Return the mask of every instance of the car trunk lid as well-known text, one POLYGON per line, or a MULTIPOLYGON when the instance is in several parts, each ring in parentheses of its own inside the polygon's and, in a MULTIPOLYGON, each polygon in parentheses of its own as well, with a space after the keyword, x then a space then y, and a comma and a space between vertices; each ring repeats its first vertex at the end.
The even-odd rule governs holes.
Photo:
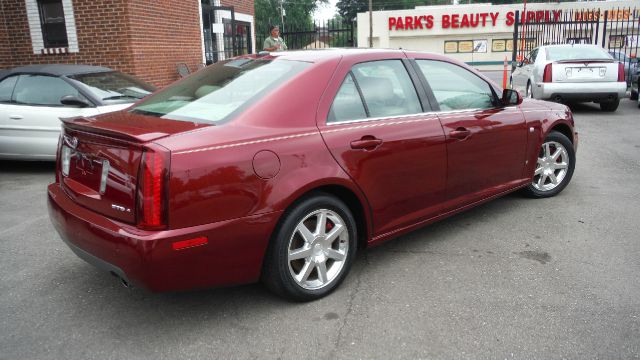
POLYGON ((618 79, 618 61, 604 59, 602 60, 560 60, 552 63, 553 73, 553 82, 572 83, 597 82, 616 82, 618 79))
MULTIPOLYGON (((94 117, 62 119, 63 125, 62 140, 60 146, 60 182, 68 195, 80 205, 111 218, 131 223, 137 223, 137 206, 140 196, 138 186, 143 160, 145 153, 163 152, 169 155, 169 151, 151 142, 155 140, 176 134, 195 130, 209 125, 163 119, 121 112, 94 117)), ((168 163, 162 165, 168 174, 168 163)))

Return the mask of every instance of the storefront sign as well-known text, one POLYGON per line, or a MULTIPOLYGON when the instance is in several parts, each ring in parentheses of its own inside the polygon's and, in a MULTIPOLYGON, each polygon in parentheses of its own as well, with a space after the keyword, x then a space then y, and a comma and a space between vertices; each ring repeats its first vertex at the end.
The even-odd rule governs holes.
POLYGON ((461 53, 469 53, 473 52, 473 41, 469 40, 470 41, 459 41, 458 44, 458 52, 461 53))
MULTIPOLYGON (((605 18, 605 11, 595 10, 587 10, 583 11, 579 11, 575 13, 575 20, 580 21, 589 20, 593 21, 605 18)), ((619 9, 615 10, 607 10, 607 20, 629 20, 631 15, 630 9, 619 9)))
MULTIPOLYGON (((494 12, 490 13, 451 14, 442 14, 440 24, 443 29, 454 28, 468 28, 485 27, 490 26, 495 27, 497 23, 499 12, 494 12)), ((388 17, 388 26, 389 30, 403 30, 432 29, 434 26, 434 15, 429 15, 419 16, 392 17, 388 17)), ((515 12, 508 12, 506 20, 507 26, 512 26, 515 21, 515 12)))
POLYGON ((493 40, 492 41, 492 52, 505 52, 506 50, 506 40, 502 39, 495 39, 493 40))
POLYGON ((488 45, 488 40, 484 39, 478 40, 466 40, 444 41, 444 53, 486 53, 488 45))
MULTIPOLYGON (((442 14, 440 18, 440 25, 442 29, 449 29, 487 27, 497 27, 500 12, 483 12, 481 13, 455 14, 442 14)), ((434 15, 408 16, 388 17, 388 30, 408 30, 431 29, 436 25, 434 15)), ((526 11, 525 21, 532 22, 555 22, 559 20, 563 10, 539 10, 537 11, 526 11)), ((504 25, 511 27, 515 22, 515 11, 508 11, 504 20, 504 25)))
POLYGON ((513 39, 493 39, 492 42, 492 52, 512 52, 513 50, 513 39))
POLYGON ((445 41, 444 46, 444 52, 447 53, 457 53, 458 51, 458 42, 456 41, 445 41))
POLYGON ((626 36, 624 35, 611 35, 609 38, 609 48, 619 49, 623 47, 625 44, 625 40, 626 36))

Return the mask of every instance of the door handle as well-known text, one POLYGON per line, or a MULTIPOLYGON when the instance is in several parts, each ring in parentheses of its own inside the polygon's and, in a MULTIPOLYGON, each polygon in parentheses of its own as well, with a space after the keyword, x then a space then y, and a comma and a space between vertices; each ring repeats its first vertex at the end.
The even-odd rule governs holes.
POLYGON ((383 142, 383 140, 375 138, 375 137, 367 135, 368 136, 364 136, 359 140, 355 140, 350 143, 352 149, 357 149, 372 150, 380 146, 383 142))
POLYGON ((459 139, 461 140, 465 139, 471 135, 471 132, 468 130, 464 128, 457 128, 457 129, 450 132, 449 134, 451 138, 459 139))
POLYGON ((10 115, 9 118, 13 120, 19 120, 23 119, 23 116, 17 115, 10 115))

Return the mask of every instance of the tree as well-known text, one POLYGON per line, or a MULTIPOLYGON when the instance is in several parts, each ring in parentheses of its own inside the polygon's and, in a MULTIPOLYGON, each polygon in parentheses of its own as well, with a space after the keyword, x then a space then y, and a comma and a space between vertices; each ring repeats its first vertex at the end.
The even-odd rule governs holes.
POLYGON ((328 0, 255 0, 254 5, 256 21, 256 27, 257 31, 264 31, 268 32, 268 25, 277 25, 286 31, 307 28, 313 25, 312 13, 317 9, 320 4, 328 3, 328 0), (284 20, 284 24, 282 24, 282 19, 280 11, 281 7, 281 2, 285 13, 284 20))

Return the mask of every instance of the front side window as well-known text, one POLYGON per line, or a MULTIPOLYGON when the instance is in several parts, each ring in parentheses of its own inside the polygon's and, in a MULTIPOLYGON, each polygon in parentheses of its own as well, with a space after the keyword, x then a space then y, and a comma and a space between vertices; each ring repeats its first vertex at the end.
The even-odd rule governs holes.
POLYGON ((154 94, 131 109, 131 112, 175 120, 188 121, 200 123, 219 123, 227 121, 236 113, 249 106, 268 94, 274 91, 281 85, 308 67, 309 63, 295 61, 275 60, 234 59, 213 64, 191 76, 154 94))
POLYGON ((369 117, 385 117, 421 113, 422 109, 416 90, 412 81, 404 66, 400 60, 385 60, 362 63, 354 66, 352 70, 365 102, 369 117))
POLYGON ((63 7, 62 0, 38 0, 38 6, 45 48, 54 47, 68 47, 68 42, 63 7))
POLYGON ((495 96, 489 84, 471 72, 464 68, 447 62, 430 60, 418 60, 416 61, 430 86, 434 96, 439 105, 441 111, 461 110, 470 109, 485 109, 495 107, 495 96))
POLYGON ((73 87, 62 79, 56 77, 39 75, 20 75, 13 92, 13 99, 17 104, 34 105, 63 106, 60 100, 63 96, 71 95, 83 99, 85 98, 73 87))
POLYGON ((536 49, 532 50, 530 54, 529 55, 529 63, 534 64, 536 60, 538 52, 538 51, 537 47, 536 49))
POLYGON ((0 81, 0 102, 9 102, 11 101, 12 95, 18 76, 12 76, 10 77, 3 79, 5 80, 0 81))

